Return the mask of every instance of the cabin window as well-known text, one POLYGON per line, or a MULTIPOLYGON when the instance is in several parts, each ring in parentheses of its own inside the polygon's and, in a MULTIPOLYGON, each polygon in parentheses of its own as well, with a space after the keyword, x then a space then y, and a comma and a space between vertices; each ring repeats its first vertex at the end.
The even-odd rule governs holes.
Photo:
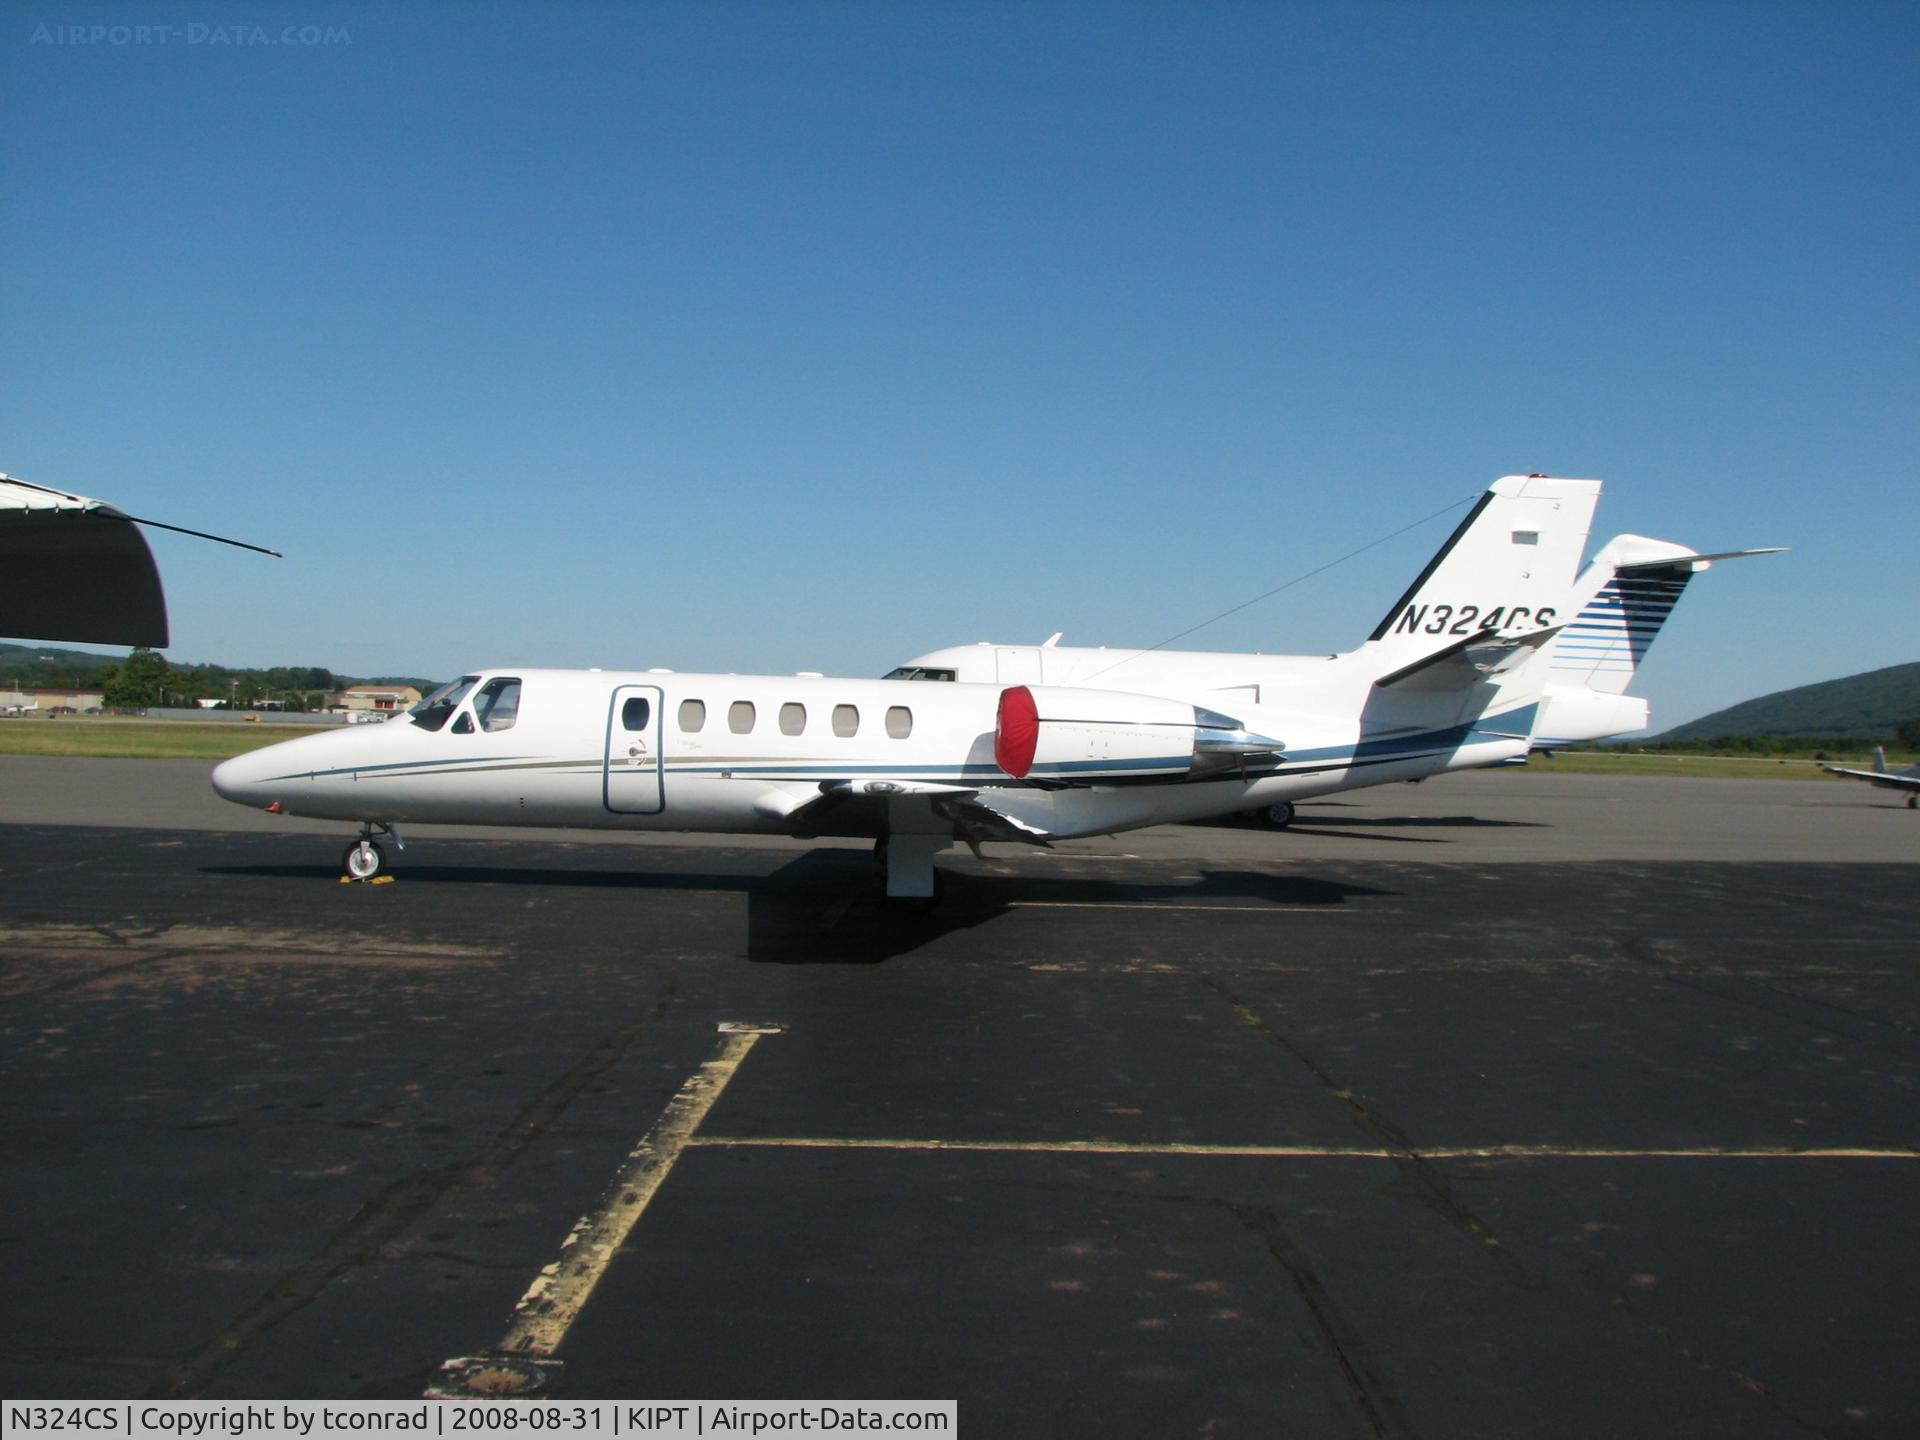
POLYGON ((787 702, 781 706, 779 714, 779 727, 782 734, 790 736, 798 736, 804 732, 807 717, 805 705, 797 702, 787 702))
POLYGON ((630 732, 644 731, 648 728, 651 718, 651 703, 646 697, 630 697, 623 704, 621 716, 623 728, 630 732))
POLYGON ((730 732, 737 734, 747 734, 753 730, 756 718, 756 710, 752 701, 735 701, 729 706, 728 721, 730 732))
POLYGON ((844 738, 853 737, 857 732, 859 724, 859 713, 857 707, 849 704, 839 704, 834 707, 832 713, 832 730, 835 735, 844 738))
POLYGON ((429 731, 437 731, 443 728, 477 680, 478 676, 468 675, 438 688, 408 711, 413 723, 429 731))
POLYGON ((912 732, 913 721, 910 709, 903 706, 894 706, 887 709, 885 720, 886 733, 890 738, 899 739, 909 738, 912 732))
POLYGON ((689 734, 697 733, 703 729, 706 717, 706 708, 703 701, 696 699, 688 699, 681 702, 678 712, 678 726, 681 732, 689 734))
POLYGON ((516 721, 520 701, 522 681, 515 677, 501 677, 490 681, 482 687, 474 702, 474 713, 480 728, 488 732, 503 731, 512 728, 516 721))

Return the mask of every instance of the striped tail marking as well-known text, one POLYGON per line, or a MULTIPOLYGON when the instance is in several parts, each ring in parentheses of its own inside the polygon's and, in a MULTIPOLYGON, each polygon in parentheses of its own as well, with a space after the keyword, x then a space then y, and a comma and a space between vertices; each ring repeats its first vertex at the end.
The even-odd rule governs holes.
POLYGON ((1552 669, 1596 675, 1606 673, 1631 675, 1644 657, 1690 580, 1692 571, 1678 567, 1640 574, 1615 574, 1566 627, 1555 649, 1552 669))

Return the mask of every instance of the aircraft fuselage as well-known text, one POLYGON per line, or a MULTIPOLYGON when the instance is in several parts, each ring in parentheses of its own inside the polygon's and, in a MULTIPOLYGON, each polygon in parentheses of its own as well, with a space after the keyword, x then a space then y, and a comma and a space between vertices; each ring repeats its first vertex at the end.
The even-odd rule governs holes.
MULTIPOLYGON (((1285 757, 1269 770, 1210 774, 1181 782, 1193 749, 1192 728, 1123 721, 1092 729, 1075 757, 1016 780, 994 757, 1000 685, 887 680, 514 669, 474 672, 464 694, 431 726, 409 716, 286 742, 229 760, 215 770, 214 787, 225 799, 307 816, 386 824, 406 822, 755 833, 887 834, 895 823, 874 807, 820 816, 807 808, 830 786, 851 787, 869 802, 888 798, 887 786, 973 793, 1020 831, 990 838, 1060 839, 1224 814, 1348 788, 1513 760, 1526 754, 1525 725, 1486 716, 1470 725, 1399 727, 1364 736, 1359 722, 1266 706, 1243 707, 1232 717, 1253 731, 1284 731, 1285 757), (488 688, 512 689, 512 717, 484 713, 488 688)), ((1143 709, 1163 702, 1137 696, 1143 709)))

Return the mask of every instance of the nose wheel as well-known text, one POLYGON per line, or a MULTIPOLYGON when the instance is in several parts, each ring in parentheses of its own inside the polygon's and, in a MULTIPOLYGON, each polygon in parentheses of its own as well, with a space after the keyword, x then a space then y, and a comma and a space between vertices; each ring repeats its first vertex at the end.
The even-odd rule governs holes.
POLYGON ((362 839, 349 846, 343 854, 343 867, 347 877, 357 881, 369 881, 386 868, 386 857, 384 849, 379 843, 371 839, 362 839))
POLYGON ((343 871, 347 879, 364 882, 372 880, 384 873, 387 867, 387 857, 383 845, 373 838, 376 830, 390 838, 398 850, 405 851, 405 844, 397 830, 390 825, 377 822, 367 822, 362 828, 360 838, 346 849, 342 858, 343 871))

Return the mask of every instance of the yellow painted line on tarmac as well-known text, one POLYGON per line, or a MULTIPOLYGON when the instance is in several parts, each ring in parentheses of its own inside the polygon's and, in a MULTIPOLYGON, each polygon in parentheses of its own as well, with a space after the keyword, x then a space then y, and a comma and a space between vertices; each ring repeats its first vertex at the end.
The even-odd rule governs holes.
POLYGON ((1256 1158, 1391 1158, 1395 1152, 1370 1147, 1331 1147, 1288 1145, 1225 1145, 1094 1140, 1025 1141, 810 1137, 752 1137, 700 1136, 691 1142, 694 1146, 720 1148, 821 1149, 1003 1153, 1194 1156, 1232 1156, 1256 1158))
POLYGON ((1901 1147, 1792 1147, 1788 1146, 1635 1148, 1629 1147, 1571 1147, 1510 1145, 1500 1146, 1418 1149, 1412 1152, 1422 1158, 1451 1159, 1498 1158, 1751 1159, 1920 1160, 1920 1149, 1901 1147))
POLYGON ((1424 1160, 1507 1158, 1581 1159, 1751 1159, 1920 1160, 1920 1149, 1900 1147, 1626 1147, 1507 1145, 1416 1147, 1404 1151, 1365 1146, 1241 1145, 1100 1140, 1019 1141, 828 1137, 753 1137, 704 1135, 689 1138, 688 1146, 709 1148, 898 1151, 977 1153, 1249 1158, 1258 1159, 1392 1159, 1410 1156, 1424 1160))
POLYGON ((608 1200, 598 1209, 582 1217, 563 1242, 559 1259, 542 1270, 516 1307, 511 1325, 495 1353, 549 1357, 556 1351, 618 1251, 738 1069, 763 1034, 777 1033, 777 1027, 722 1025, 722 1038, 713 1055, 685 1081, 657 1120, 632 1151, 615 1178, 608 1200))
POLYGON ((1223 913, 1356 913, 1337 906, 1233 905, 1196 903, 1057 901, 1012 901, 1009 908, 1044 908, 1200 911, 1223 913))

